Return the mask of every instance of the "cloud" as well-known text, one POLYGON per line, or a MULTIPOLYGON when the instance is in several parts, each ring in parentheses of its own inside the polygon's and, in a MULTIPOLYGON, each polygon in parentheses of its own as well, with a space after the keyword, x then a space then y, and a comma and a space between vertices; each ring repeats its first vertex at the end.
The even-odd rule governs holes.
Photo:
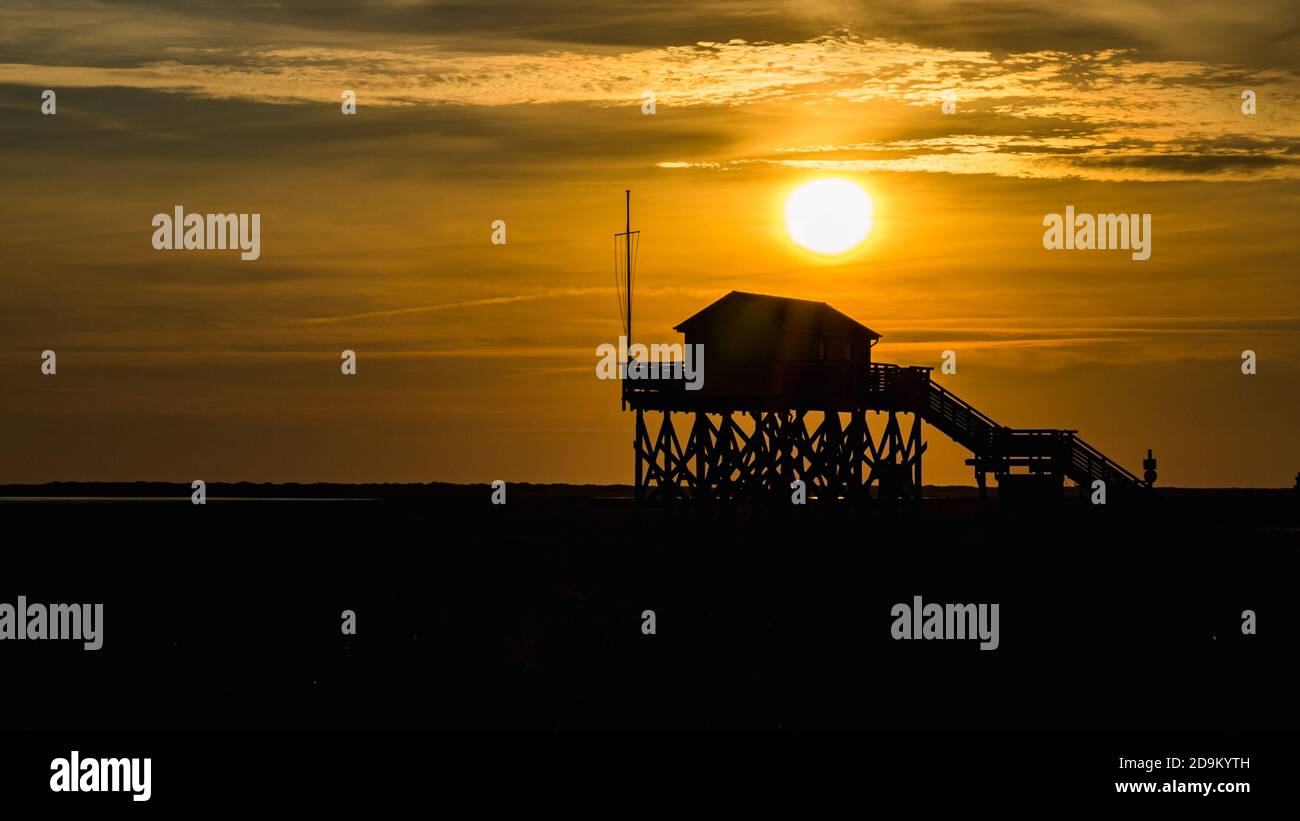
POLYGON ((0 84, 90 88, 121 87, 202 98, 280 105, 337 105, 343 89, 355 89, 362 107, 501 109, 505 107, 579 105, 596 109, 639 106, 644 91, 653 91, 663 113, 773 106, 848 117, 859 111, 885 112, 924 135, 838 145, 777 145, 756 156, 657 157, 662 168, 729 168, 739 163, 760 162, 821 170, 974 173, 1036 178, 1141 179, 1295 179, 1300 122, 1300 75, 1281 69, 1249 73, 1238 66, 1180 60, 1151 60, 1132 50, 1108 49, 1087 53, 962 51, 841 33, 786 43, 731 41, 608 52, 601 50, 493 53, 437 47, 172 46, 164 58, 130 66, 0 64, 0 84), (1259 114, 1243 115, 1239 95, 1248 87, 1258 95, 1259 114), (946 94, 957 103, 957 113, 947 118, 938 109, 946 94))
POLYGON ((422 306, 416 306, 387 310, 373 311, 345 316, 313 317, 302 320, 305 324, 325 324, 394 316, 415 313, 429 313, 469 308, 482 307, 563 297, 613 293, 613 288, 558 288, 537 293, 492 297, 422 306))

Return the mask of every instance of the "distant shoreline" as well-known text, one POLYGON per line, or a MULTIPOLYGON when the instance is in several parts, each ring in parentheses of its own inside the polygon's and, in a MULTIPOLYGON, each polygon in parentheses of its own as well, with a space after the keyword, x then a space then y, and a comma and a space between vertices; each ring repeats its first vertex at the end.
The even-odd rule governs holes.
MULTIPOLYGON (((490 484, 421 483, 292 483, 208 482, 207 487, 208 498, 215 501, 364 501, 395 499, 475 497, 491 493, 490 484)), ((0 484, 0 502, 37 502, 71 500, 104 502, 189 501, 192 491, 189 483, 151 482, 54 482, 42 484, 0 484)), ((635 493, 632 485, 600 485, 507 483, 512 498, 582 498, 631 499, 635 493)), ((1293 488, 1158 488, 1160 494, 1171 496, 1280 496, 1294 494, 1293 488)), ((976 498, 980 492, 974 485, 939 486, 925 485, 923 495, 928 498, 976 498)))

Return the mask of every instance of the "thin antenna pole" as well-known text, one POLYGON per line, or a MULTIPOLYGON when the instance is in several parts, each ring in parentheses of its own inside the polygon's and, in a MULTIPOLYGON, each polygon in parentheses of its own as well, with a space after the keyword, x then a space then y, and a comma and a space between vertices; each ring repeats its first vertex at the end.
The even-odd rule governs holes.
MULTIPOLYGON (((630 216, 630 190, 625 190, 626 202, 626 231, 627 235, 626 250, 626 266, 627 287, 626 291, 627 307, 627 343, 630 349, 632 342, 632 262, 630 216)), ((629 352, 629 362, 631 357, 629 352)))

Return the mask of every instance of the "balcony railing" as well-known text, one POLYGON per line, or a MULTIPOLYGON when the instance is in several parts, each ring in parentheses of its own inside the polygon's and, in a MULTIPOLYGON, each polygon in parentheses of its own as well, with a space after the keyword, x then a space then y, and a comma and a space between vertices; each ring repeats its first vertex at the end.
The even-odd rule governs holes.
POLYGON ((659 378, 623 379, 623 395, 625 399, 640 395, 652 395, 665 398, 679 395, 685 399, 723 396, 760 398, 769 400, 781 398, 796 402, 837 401, 866 401, 902 407, 922 407, 930 387, 929 368, 877 363, 866 364, 844 360, 789 360, 770 364, 712 362, 704 369, 702 385, 699 390, 689 390, 678 363, 659 364, 659 378))

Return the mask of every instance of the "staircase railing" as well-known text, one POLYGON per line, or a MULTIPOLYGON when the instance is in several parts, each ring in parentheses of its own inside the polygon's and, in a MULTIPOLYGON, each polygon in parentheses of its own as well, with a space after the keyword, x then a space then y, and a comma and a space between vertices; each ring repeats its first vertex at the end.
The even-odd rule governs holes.
POLYGON ((951 438, 976 453, 985 452, 991 447, 997 432, 1002 426, 938 384, 931 381, 925 416, 926 421, 938 428, 951 438))
MULTIPOLYGON (((1109 485, 1117 484, 1137 489, 1147 487, 1143 481, 1070 431, 1043 430, 1028 431, 1006 428, 938 384, 931 382, 923 416, 927 422, 980 457, 989 456, 1018 440, 1016 433, 1054 433, 1069 434, 1069 458, 1065 474, 1081 485, 1100 478, 1109 485)), ((1016 455, 1001 452, 1000 456, 1016 455)))
POLYGON ((1109 485, 1116 481, 1136 487, 1146 487, 1143 481, 1087 443, 1076 437, 1071 452, 1071 478, 1078 482, 1082 479, 1102 479, 1109 485))

